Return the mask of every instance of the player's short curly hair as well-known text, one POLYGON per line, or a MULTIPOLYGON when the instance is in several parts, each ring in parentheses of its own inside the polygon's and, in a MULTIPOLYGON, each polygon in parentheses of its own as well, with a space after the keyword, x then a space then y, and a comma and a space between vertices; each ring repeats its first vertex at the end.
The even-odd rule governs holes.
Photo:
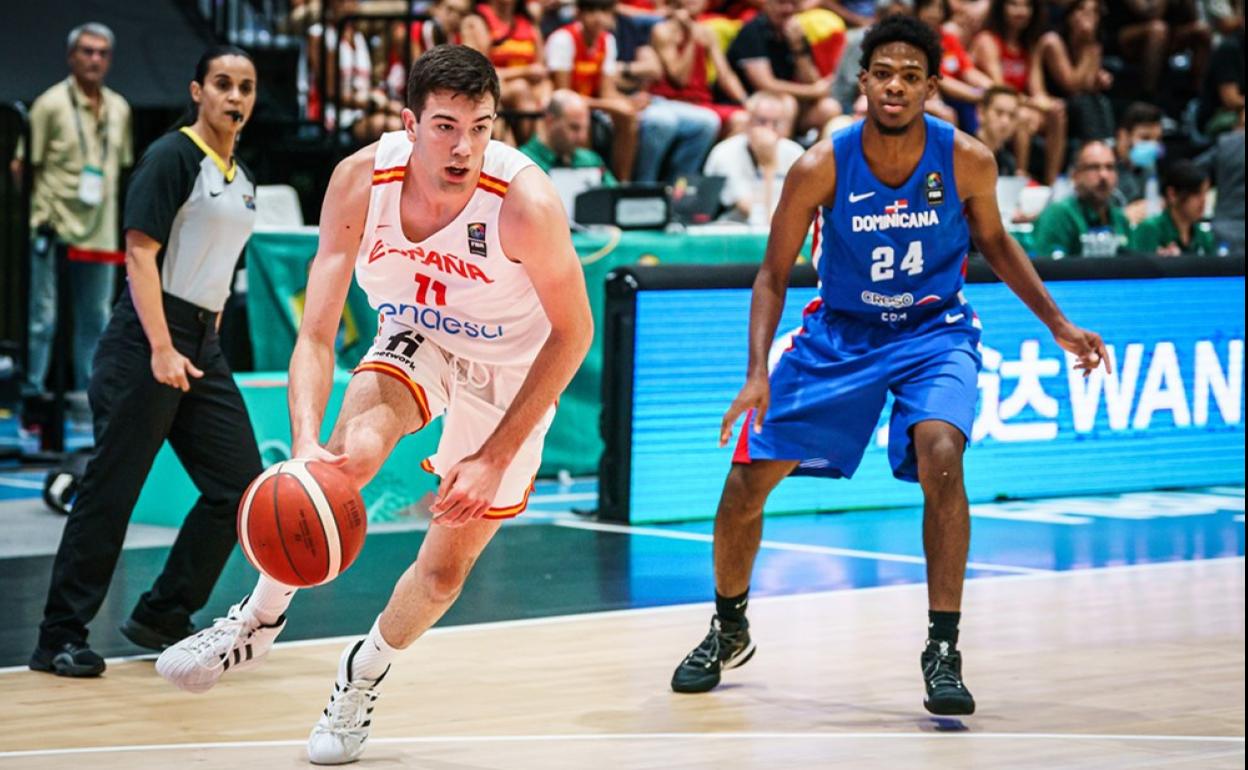
POLYGON ((939 66, 944 53, 938 33, 926 24, 913 16, 895 15, 886 18, 870 28, 862 41, 862 52, 859 65, 862 70, 868 70, 874 52, 882 46, 896 42, 909 44, 924 52, 927 58, 927 76, 939 76, 939 66))
POLYGON ((438 91, 447 91, 479 100, 488 95, 493 97, 495 105, 499 104, 501 93, 500 83, 495 69, 489 59, 474 49, 461 45, 438 45, 425 52, 412 64, 407 85, 406 106, 414 112, 419 120, 429 94, 438 91))

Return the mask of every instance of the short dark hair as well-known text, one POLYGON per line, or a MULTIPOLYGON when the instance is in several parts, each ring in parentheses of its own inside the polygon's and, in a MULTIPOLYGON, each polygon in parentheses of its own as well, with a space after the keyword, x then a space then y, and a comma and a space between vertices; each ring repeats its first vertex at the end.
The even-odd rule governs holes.
POLYGON ((1021 95, 1014 87, 1002 84, 994 84, 987 89, 981 97, 980 106, 985 109, 989 108, 996 97, 1001 96, 1005 96, 1020 99, 1021 95))
POLYGON ((868 70, 874 53, 878 48, 891 43, 898 42, 908 44, 917 48, 925 53, 927 60, 927 76, 939 76, 939 68, 943 53, 941 42, 937 32, 913 16, 895 15, 881 21, 870 28, 862 42, 862 53, 859 64, 861 70, 868 70))
POLYGON ((407 107, 414 112, 419 120, 429 94, 438 91, 445 91, 479 100, 491 95, 497 108, 501 97, 501 89, 497 74, 490 60, 478 51, 464 45, 438 45, 425 52, 413 62, 409 75, 406 94, 407 107))
MULTIPOLYGON (((603 11, 610 11, 615 9, 618 3, 617 0, 576 0, 576 8, 578 12, 603 11)), ((518 3, 517 6, 521 5, 523 3, 518 3)))
POLYGON ((1178 195, 1188 195, 1200 192, 1207 179, 1207 175, 1201 167, 1191 160, 1181 159, 1168 164, 1164 171, 1163 178, 1163 190, 1173 189, 1178 195))
POLYGON ((1119 128, 1129 133, 1140 125, 1144 125, 1161 123, 1163 114, 1160 108, 1154 104, 1143 102, 1133 102, 1125 110, 1119 124, 1119 128))

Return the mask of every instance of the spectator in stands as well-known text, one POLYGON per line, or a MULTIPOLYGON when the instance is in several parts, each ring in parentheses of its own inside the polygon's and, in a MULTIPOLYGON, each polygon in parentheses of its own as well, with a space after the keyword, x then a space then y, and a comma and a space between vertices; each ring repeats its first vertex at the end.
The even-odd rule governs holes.
MULTIPOLYGON (((1162 112, 1156 105, 1136 101, 1127 107, 1116 131, 1115 148, 1118 164, 1117 202, 1124 206, 1129 220, 1134 225, 1143 220, 1149 203, 1146 199, 1148 179, 1157 175, 1160 161, 1164 154, 1162 118, 1162 112)), ((1155 193, 1160 196, 1160 188, 1155 193)))
POLYGON ((939 90, 942 98, 957 114, 957 126, 970 133, 976 133, 976 109, 983 96, 984 91, 993 84, 992 79, 976 68, 957 35, 944 26, 950 17, 949 0, 916 0, 916 16, 940 34, 943 52, 940 70, 939 90))
POLYGON ((1021 100, 1018 92, 1008 85, 994 85, 987 90, 979 106, 979 129, 976 136, 994 153, 997 163, 999 176, 1018 176, 1018 164, 1010 148, 1016 134, 1021 100))
POLYGON ((1191 51, 1192 88, 1197 91, 1202 85, 1211 46, 1211 32, 1207 24, 1200 20, 1195 0, 1118 0, 1109 4, 1110 12, 1107 38, 1126 60, 1138 66, 1139 95, 1151 101, 1156 97, 1167 58, 1180 51, 1191 51))
POLYGON ((1236 127, 1220 135, 1215 146, 1201 160, 1205 168, 1210 171, 1217 191, 1212 223, 1215 236, 1220 244, 1224 244, 1231 253, 1243 254, 1245 246, 1245 146, 1244 109, 1241 107, 1236 127))
POLYGON ((1198 120, 1199 127, 1208 135, 1212 137, 1234 126, 1245 105, 1244 88, 1244 29, 1241 21, 1240 26, 1221 40, 1213 56, 1212 64, 1203 87, 1198 120))
POLYGON ((985 29, 976 36, 971 51, 972 59, 995 83, 1011 87, 1024 98, 1020 104, 1019 127, 1014 143, 1019 173, 1031 176, 1031 154, 1033 137, 1043 131, 1045 149, 1045 167, 1040 179, 1046 184, 1052 184, 1061 172, 1066 151, 1068 122, 1064 101, 1046 95, 1032 96, 1034 92, 1044 93, 1043 68, 1034 62, 1039 40, 1047 25, 1045 4, 1040 0, 992 0, 985 29), (1042 80, 1033 86, 1032 78, 1037 76, 1042 80))
POLYGON ((587 100, 575 91, 562 89, 554 91, 546 108, 544 117, 536 134, 519 150, 534 161, 541 169, 549 174, 555 169, 589 169, 599 171, 591 186, 614 186, 618 184, 602 157, 588 147, 591 116, 587 100))
POLYGON ((721 122, 725 134, 737 133, 745 127, 748 118, 742 107, 747 95, 744 87, 730 66, 711 28, 697 21, 706 9, 706 0, 680 0, 668 18, 652 29, 650 44, 659 60, 663 75, 649 89, 653 95, 700 106, 715 111, 721 122), (733 104, 719 104, 713 101, 712 85, 717 86, 733 104))
POLYGON ((1203 5, 1204 16, 1208 21, 1217 35, 1228 36, 1243 31, 1244 25, 1243 7, 1242 0, 1204 0, 1203 5))
POLYGON ((1077 153, 1073 177, 1075 196, 1052 202, 1041 214, 1035 225, 1033 239, 1035 255, 1057 259, 1065 257, 1111 257, 1130 244, 1131 233, 1130 225, 1123 210, 1111 202, 1117 179, 1116 165, 1113 150, 1103 141, 1091 141, 1081 147, 1077 153))
POLYGON ((409 63, 434 46, 442 44, 463 44, 484 52, 489 51, 489 32, 482 17, 474 15, 470 0, 436 0, 428 9, 429 19, 413 21, 409 25, 400 21, 390 25, 389 59, 386 80, 388 96, 400 101, 404 97, 409 63), (407 47, 407 57, 403 57, 403 49, 407 47))
POLYGON ((351 0, 326 0, 324 11, 325 27, 318 23, 309 27, 301 62, 299 89, 308 119, 323 122, 327 130, 347 132, 356 142, 366 143, 374 140, 384 132, 402 129, 401 112, 402 102, 387 95, 384 90, 373 85, 372 58, 366 37, 351 20, 342 24, 341 40, 338 35, 338 21, 346 16, 351 7, 351 0), (322 75, 325 83, 325 94, 321 93, 322 75), (322 44, 327 60, 322 63, 322 44))
POLYGON ((784 129, 788 119, 786 103, 781 95, 765 92, 756 92, 747 99, 746 108, 749 118, 748 131, 727 138, 713 148, 704 168, 704 175, 725 177, 726 182, 720 201, 728 209, 723 218, 748 224, 755 227, 767 227, 778 203, 785 178, 789 170, 803 152, 801 146, 785 136, 784 129))
POLYGON ((985 27, 990 10, 990 0, 950 0, 950 17, 947 27, 956 34, 964 47, 969 49, 974 39, 985 27))
POLYGON ((133 163, 130 107, 124 98, 104 85, 114 50, 114 35, 107 26, 89 22, 73 29, 68 35, 68 77, 49 88, 33 102, 30 112, 31 145, 28 156, 33 172, 30 229, 32 235, 30 273, 28 388, 34 393, 43 393, 57 318, 57 291, 70 292, 73 309, 73 390, 85 391, 90 377, 92 356, 109 316, 115 284, 115 264, 121 261, 118 238, 118 185, 121 169, 133 163), (69 286, 58 286, 57 264, 68 258, 69 286))
POLYGON ((615 21, 616 0, 577 0, 577 21, 552 32, 546 42, 546 64, 556 88, 573 90, 585 97, 593 110, 600 110, 609 115, 614 130, 611 164, 617 178, 626 181, 631 180, 637 145, 638 109, 618 88, 618 48, 612 31, 615 21))
POLYGON ((818 131, 829 119, 841 113, 840 105, 830 96, 831 76, 820 77, 813 60, 809 43, 800 24, 795 18, 797 0, 765 0, 762 12, 744 25, 728 49, 727 58, 748 91, 770 91, 792 95, 799 103, 799 114, 796 126, 798 132, 818 131))
POLYGON ((1032 68, 1039 70, 1031 74, 1030 97, 1039 102, 1055 97, 1065 100, 1068 119, 1068 136, 1076 144, 1096 139, 1108 139, 1114 135, 1113 108, 1105 94, 1113 83, 1113 76, 1103 68, 1103 51, 1100 41, 1101 8, 1100 0, 1073 0, 1066 9, 1059 30, 1047 32, 1041 36, 1032 68))
POLYGON ((875 0, 821 0, 818 5, 831 11, 843 19, 846 25, 852 28, 866 29, 877 21, 875 0))
POLYGON ((1212 229, 1202 223, 1210 181, 1205 173, 1194 161, 1178 160, 1168 165, 1163 182, 1166 205, 1165 210, 1139 224, 1134 233, 1134 248, 1144 253, 1166 256, 1194 255, 1199 256, 1217 256, 1217 247, 1212 229))
MULTIPOLYGON (((853 114, 857 112, 856 105, 861 95, 858 78, 861 55, 861 43, 867 31, 867 27, 858 27, 848 30, 840 63, 831 86, 831 95, 837 100, 845 114, 853 114)), ((875 0, 875 15, 877 22, 893 15, 911 15, 914 9, 914 0, 875 0)), ((862 108, 865 112, 865 98, 862 108)))
MULTIPOLYGON (((501 107, 505 110, 523 112, 538 112, 544 110, 551 96, 552 85, 545 63, 543 41, 538 28, 529 13, 527 4, 522 0, 489 0, 477 6, 477 12, 487 25, 490 42, 488 54, 498 73, 502 90, 501 107)), ((517 145, 523 145, 532 134, 531 121, 518 119, 512 123, 517 145)))

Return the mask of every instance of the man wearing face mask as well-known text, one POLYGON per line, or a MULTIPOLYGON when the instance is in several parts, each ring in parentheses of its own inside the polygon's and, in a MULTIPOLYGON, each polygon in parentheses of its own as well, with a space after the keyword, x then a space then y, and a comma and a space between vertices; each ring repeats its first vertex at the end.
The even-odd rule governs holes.
POLYGON ((1035 255, 1057 259, 1068 257, 1110 257, 1130 245, 1131 227, 1122 208, 1111 202, 1118 179, 1113 151, 1102 141, 1093 141, 1084 145, 1077 154, 1073 177, 1075 195, 1052 203, 1041 213, 1034 230, 1035 255))
POLYGON ((1164 146, 1162 142, 1162 111, 1155 105, 1136 101, 1127 107, 1116 131, 1115 148, 1117 160, 1118 184, 1115 196, 1117 204, 1124 206, 1129 221, 1135 226, 1152 212, 1148 211, 1147 188, 1149 179, 1157 177, 1158 163, 1164 155, 1164 146))

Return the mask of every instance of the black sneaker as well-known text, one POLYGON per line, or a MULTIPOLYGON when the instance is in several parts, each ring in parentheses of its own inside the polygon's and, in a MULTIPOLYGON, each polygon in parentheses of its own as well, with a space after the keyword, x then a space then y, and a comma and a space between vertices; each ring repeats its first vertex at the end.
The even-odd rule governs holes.
POLYGON ((961 670, 961 655, 949 641, 928 640, 927 645, 921 656, 921 663, 926 686, 925 708, 932 714, 947 716, 970 715, 976 710, 973 697, 962 681, 961 670))
POLYGON ((746 663, 757 650, 748 633, 748 621, 743 619, 740 623, 720 620, 718 616, 713 616, 709 632, 703 640, 681 663, 674 672, 671 684, 672 690, 682 693, 700 693, 709 691, 719 684, 722 671, 738 667, 746 663))
POLYGON ((194 633, 194 628, 188 621, 184 627, 176 629, 161 627, 144 623, 131 616, 124 621, 119 627, 120 632, 130 641, 137 646, 156 651, 162 651, 194 633))
POLYGON ((96 653, 84 642, 69 642, 56 649, 37 648, 32 655, 28 665, 31 670, 48 672, 67 677, 96 677, 103 673, 106 667, 104 659, 96 653))

